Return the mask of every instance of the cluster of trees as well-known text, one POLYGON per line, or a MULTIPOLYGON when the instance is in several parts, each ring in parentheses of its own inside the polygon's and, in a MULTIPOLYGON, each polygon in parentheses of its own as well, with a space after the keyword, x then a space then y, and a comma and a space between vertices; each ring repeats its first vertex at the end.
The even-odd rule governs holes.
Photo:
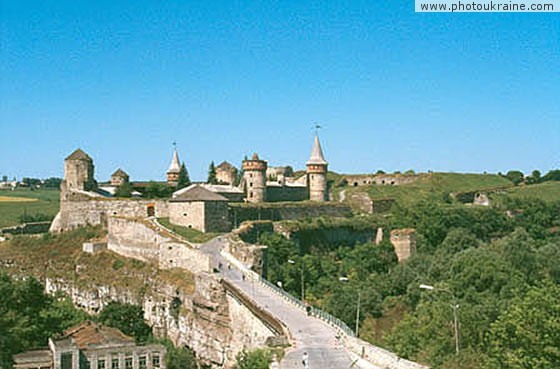
POLYGON ((560 169, 549 171, 546 175, 542 176, 540 170, 533 170, 530 175, 526 176, 525 177, 524 173, 518 170, 512 170, 508 171, 505 175, 501 173, 497 173, 508 179, 516 185, 525 182, 528 184, 532 184, 544 182, 549 181, 560 181, 560 169))
POLYGON ((417 254, 404 263, 398 264, 391 244, 385 241, 380 244, 327 243, 321 236, 286 239, 276 234, 263 234, 259 241, 269 246, 266 275, 271 282, 282 281, 283 287, 296 296, 301 296, 303 286, 306 300, 342 319, 351 327, 355 328, 357 302, 360 297, 360 336, 408 358, 429 364, 436 368, 503 368, 560 367, 560 325, 558 318, 560 311, 560 203, 550 204, 538 201, 515 200, 505 201, 497 207, 487 208, 451 205, 431 199, 406 206, 397 206, 389 217, 378 222, 385 229, 411 227, 417 230, 417 254), (456 355, 452 304, 458 304, 460 352, 456 355), (420 284, 433 285, 435 290, 421 290, 420 284))

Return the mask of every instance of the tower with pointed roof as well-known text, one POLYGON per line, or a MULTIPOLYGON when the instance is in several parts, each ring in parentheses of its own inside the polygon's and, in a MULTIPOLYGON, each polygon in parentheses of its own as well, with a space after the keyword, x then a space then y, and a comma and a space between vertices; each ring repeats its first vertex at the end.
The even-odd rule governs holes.
POLYGON ((255 152, 250 159, 243 160, 242 164, 243 170, 243 177, 245 185, 246 197, 248 202, 256 203, 265 202, 266 200, 266 178, 267 162, 258 158, 258 156, 255 152))
POLYGON ((327 178, 328 164, 324 157, 318 136, 316 134, 310 157, 306 164, 307 171, 307 180, 309 191, 309 199, 312 201, 327 201, 327 178))
POLYGON ((60 189, 64 191, 71 190, 94 191, 97 187, 94 177, 94 167, 92 158, 82 150, 78 148, 65 159, 65 165, 64 178, 60 189))
POLYGON ((181 167, 179 159, 178 152, 176 148, 174 148, 174 150, 172 160, 166 174, 167 174, 167 182, 168 186, 177 186, 181 167))

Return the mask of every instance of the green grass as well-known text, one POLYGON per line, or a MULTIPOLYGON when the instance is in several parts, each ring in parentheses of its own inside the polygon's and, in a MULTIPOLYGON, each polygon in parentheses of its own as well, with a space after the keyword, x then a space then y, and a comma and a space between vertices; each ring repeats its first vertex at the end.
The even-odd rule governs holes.
POLYGON ((0 196, 11 197, 19 197, 37 199, 37 201, 29 202, 0 202, 0 228, 10 226, 16 225, 21 223, 19 217, 25 214, 32 215, 43 214, 53 218, 59 210, 59 203, 60 191, 55 189, 43 189, 39 190, 19 189, 14 191, 8 190, 0 190, 0 196))
POLYGON ((169 229, 183 237, 189 241, 195 243, 204 243, 220 235, 222 233, 215 233, 207 232, 209 233, 204 233, 195 229, 185 227, 172 224, 169 222, 169 218, 159 218, 158 221, 161 225, 169 229))
MULTIPOLYGON (((531 185, 515 187, 507 190, 506 195, 513 198, 529 199, 533 199, 537 198, 547 202, 556 202, 560 201, 560 182, 556 181, 552 181, 531 185)), ((494 196, 503 196, 503 194, 497 194, 494 196)))
POLYGON ((415 182, 398 186, 384 185, 374 185, 359 187, 346 187, 347 192, 347 196, 353 192, 367 192, 373 200, 380 199, 393 198, 400 201, 409 202, 423 198, 426 198, 434 194, 441 194, 441 195, 459 192, 473 191, 477 190, 509 187, 514 185, 509 180, 493 174, 474 174, 452 173, 435 173, 422 176, 415 182))

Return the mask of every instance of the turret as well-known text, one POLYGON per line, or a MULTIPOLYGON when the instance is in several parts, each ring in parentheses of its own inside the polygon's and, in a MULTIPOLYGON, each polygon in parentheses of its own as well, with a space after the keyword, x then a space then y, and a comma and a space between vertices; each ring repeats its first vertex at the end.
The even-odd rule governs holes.
POLYGON ((92 158, 80 149, 77 149, 65 159, 65 166, 64 179, 61 185, 61 190, 64 191, 73 190, 94 191, 97 186, 94 177, 94 167, 92 158))
POLYGON ((254 153, 251 159, 244 160, 242 163, 246 194, 246 198, 248 202, 258 203, 266 201, 266 178, 267 162, 259 159, 258 155, 254 153))
POLYGON ((175 147, 173 155, 172 160, 166 174, 167 174, 167 182, 168 186, 173 186, 173 187, 177 186, 178 182, 181 165, 180 164, 178 153, 176 148, 175 147))
POLYGON ((310 158, 306 164, 307 170, 307 180, 309 191, 309 199, 312 201, 327 201, 327 177, 328 163, 324 158, 318 136, 315 136, 314 142, 310 158))

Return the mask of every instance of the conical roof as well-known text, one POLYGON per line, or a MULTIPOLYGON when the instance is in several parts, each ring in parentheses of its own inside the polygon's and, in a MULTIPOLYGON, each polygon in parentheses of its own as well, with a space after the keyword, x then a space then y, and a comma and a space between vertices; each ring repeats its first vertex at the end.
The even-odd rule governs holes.
POLYGON ((79 148, 78 148, 64 160, 85 160, 92 161, 91 157, 84 152, 84 151, 79 148))
POLYGON ((167 173, 179 173, 180 171, 180 167, 181 167, 178 155, 177 149, 175 149, 173 155, 171 163, 167 173))
POLYGON ((315 137, 313 146, 310 158, 307 162, 307 164, 313 164, 324 165, 328 164, 326 160, 324 158, 321 146, 319 140, 318 136, 316 135, 315 137))

